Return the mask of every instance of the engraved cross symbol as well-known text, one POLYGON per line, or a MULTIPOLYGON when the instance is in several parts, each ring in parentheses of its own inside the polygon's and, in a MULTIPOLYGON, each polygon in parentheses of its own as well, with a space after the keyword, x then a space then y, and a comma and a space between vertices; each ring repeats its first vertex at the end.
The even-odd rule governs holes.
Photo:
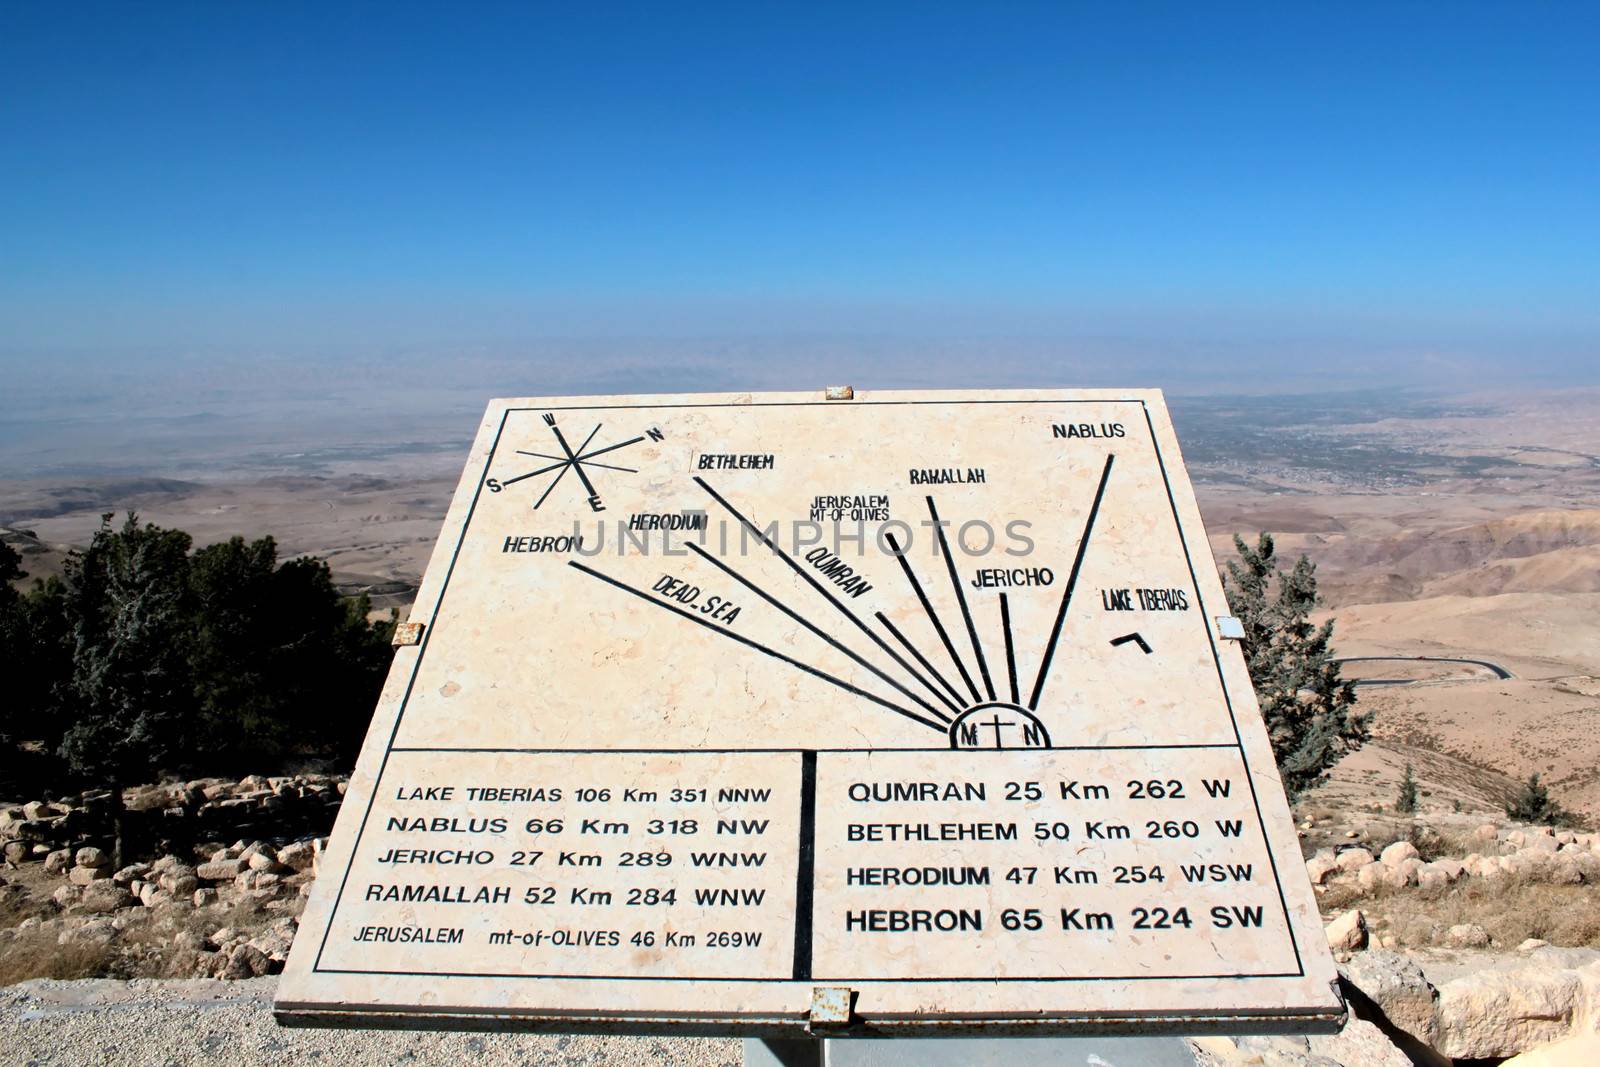
POLYGON ((991 728, 994 732, 994 747, 997 749, 1004 748, 1001 729, 1014 726, 1017 724, 1000 720, 997 715, 993 715, 989 721, 980 723, 980 726, 991 728))

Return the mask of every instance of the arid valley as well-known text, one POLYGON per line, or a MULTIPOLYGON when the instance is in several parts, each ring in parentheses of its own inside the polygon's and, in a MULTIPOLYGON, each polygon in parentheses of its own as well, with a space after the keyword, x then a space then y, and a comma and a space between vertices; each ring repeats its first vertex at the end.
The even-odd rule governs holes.
MULTIPOLYGON (((1600 815, 1600 548, 1600 390, 1515 395, 1393 393, 1173 398, 1174 415, 1219 565, 1232 556, 1232 536, 1271 531, 1288 561, 1304 551, 1317 564, 1325 612, 1337 619, 1336 648, 1341 657, 1426 657, 1486 661, 1511 676, 1467 663, 1356 661, 1346 669, 1353 678, 1408 682, 1361 686, 1361 705, 1373 714, 1374 744, 1346 761, 1323 791, 1329 800, 1375 803, 1391 799, 1404 762, 1414 762, 1426 803, 1497 809, 1514 782, 1537 770, 1563 805, 1600 815)), ((75 459, 47 477, 26 477, 25 463, 53 467, 50 457, 19 452, 0 484, 0 525, 35 577, 57 572, 64 552, 87 541, 102 513, 134 510, 149 521, 188 530, 200 545, 235 535, 275 535, 285 555, 308 553, 327 558, 344 590, 369 592, 377 609, 406 606, 437 535, 474 419, 427 419, 423 431, 357 423, 360 435, 329 429, 321 441, 289 440, 255 423, 248 434, 208 436, 205 449, 172 450, 173 426, 130 424, 102 472, 93 460, 75 459)))
MULTIPOLYGON (((1194 1038, 1195 1063, 1263 1066, 1487 1063, 1600 1026, 1599 834, 1509 819, 1505 807, 1530 774, 1539 773, 1555 800, 1592 830, 1600 816, 1600 390, 1487 395, 1414 392, 1172 398, 1174 419, 1219 566, 1234 558, 1233 537, 1272 532, 1285 566, 1303 553, 1316 563, 1324 617, 1336 619, 1335 646, 1371 720, 1372 740, 1294 805, 1303 856, 1346 979, 1378 1002, 1333 1038, 1194 1038), (1415 813, 1395 810, 1408 766, 1420 791, 1415 813)), ((207 416, 204 448, 175 446, 183 426, 154 420, 94 428, 105 448, 50 455, 27 446, 51 436, 40 427, 16 429, 0 493, 0 536, 20 553, 30 579, 59 573, 68 552, 87 543, 104 514, 132 510, 148 521, 189 531, 199 546, 234 536, 276 536, 284 554, 326 558, 342 591, 369 594, 375 613, 406 612, 434 545, 475 420, 463 410, 460 419, 329 421, 314 447, 259 420, 242 434, 207 416)), ((180 802, 244 817, 243 829, 217 829, 214 841, 239 840, 192 866, 172 856, 112 872, 100 849, 35 843, 48 857, 6 870, 18 925, 7 945, 16 975, 212 976, 230 982, 195 985, 211 1025, 230 1034, 263 1012, 316 873, 320 837, 338 808, 344 779, 307 774, 162 783, 133 790, 129 804, 153 812, 180 802)), ((26 983, 12 987, 18 1008, 64 1027, 120 987, 26 983)), ((44 800, 14 810, 40 828, 72 821, 44 800)), ((684 1044, 672 1055, 727 1057, 732 1047, 684 1044)), ((195 1007, 177 985, 171 1011, 195 1007)))

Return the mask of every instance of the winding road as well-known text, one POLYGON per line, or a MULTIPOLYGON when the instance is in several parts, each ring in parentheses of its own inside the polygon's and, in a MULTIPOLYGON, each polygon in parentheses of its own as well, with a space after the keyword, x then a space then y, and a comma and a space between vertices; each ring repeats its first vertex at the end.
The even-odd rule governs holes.
MULTIPOLYGON (((1340 657, 1335 661, 1341 664, 1364 662, 1420 662, 1461 664, 1483 667, 1494 673, 1497 679, 1512 679, 1516 676, 1504 667, 1491 661, 1469 658, 1422 656, 1359 656, 1355 657, 1340 657)), ((1436 679, 1357 679, 1352 682, 1357 686, 1375 686, 1408 685, 1436 679)))

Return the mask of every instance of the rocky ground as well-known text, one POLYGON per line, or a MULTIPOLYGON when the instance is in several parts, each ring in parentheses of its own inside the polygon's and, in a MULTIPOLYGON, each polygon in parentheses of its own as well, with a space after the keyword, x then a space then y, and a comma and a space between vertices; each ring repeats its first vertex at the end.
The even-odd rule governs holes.
POLYGON ((282 968, 315 873, 324 837, 295 835, 297 831, 330 826, 344 787, 342 780, 314 775, 177 782, 127 791, 131 815, 147 813, 151 857, 115 867, 103 796, 92 795, 33 801, 0 811, 0 850, 6 858, 0 877, 0 985, 32 978, 137 977, 212 977, 236 979, 277 973, 282 968))
POLYGON ((1352 1017, 1342 1033, 1333 1038, 1201 1038, 1195 1045, 1212 1064, 1268 1067, 1459 1067, 1506 1063, 1524 1067, 1595 1067, 1600 1064, 1600 834, 1548 826, 1528 826, 1445 809, 1409 814, 1302 809, 1300 830, 1308 872, 1323 909, 1352 1017))
MULTIPOLYGON (((323 838, 311 835, 206 840, 113 870, 93 794, 0 808, 0 847, 8 861, 0 880, 0 1064, 152 1063, 341 1063, 732 1063, 741 1055, 737 1042, 280 1030, 270 1017, 271 977, 281 970, 316 872, 323 838)), ((1421 812, 1401 815, 1380 805, 1336 810, 1313 798, 1297 810, 1306 867, 1322 906, 1353 1014, 1342 1034, 1307 1038, 1199 1038, 1181 1047, 1179 1056, 1211 1067, 1443 1067, 1600 1065, 1600 835, 1580 829, 1518 824, 1434 800, 1421 812)), ((304 776, 163 784, 129 791, 128 801, 166 827, 259 828, 296 811, 329 820, 342 790, 338 780, 304 776)))
POLYGON ((1471 814, 1389 821, 1370 828, 1336 831, 1336 841, 1318 845, 1314 820, 1302 821, 1302 836, 1312 851, 1305 863, 1325 914, 1336 917, 1330 928, 1336 949, 1363 948, 1369 938, 1380 947, 1412 949, 1432 947, 1515 949, 1530 941, 1580 947, 1600 947, 1600 835, 1545 826, 1502 825, 1471 814))
MULTIPOLYGON (((1600 1062, 1600 951, 1531 944, 1514 953, 1436 950, 1405 954, 1386 950, 1341 951, 1340 974, 1351 1016, 1342 1033, 1331 1037, 1200 1038, 1193 1042, 1210 1064, 1267 1067, 1471 1067, 1502 1063, 1509 1067, 1593 1067, 1600 1062)), ((1330 927, 1330 938, 1345 936, 1343 930, 1330 927)))

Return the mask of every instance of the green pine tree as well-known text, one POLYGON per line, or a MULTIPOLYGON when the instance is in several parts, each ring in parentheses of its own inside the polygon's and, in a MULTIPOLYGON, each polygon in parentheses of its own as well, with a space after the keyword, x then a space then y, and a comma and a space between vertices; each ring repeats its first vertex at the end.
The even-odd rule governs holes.
MULTIPOLYGON (((9 545, 0 540, 0 671, 12 687, 31 673, 28 662, 28 639, 23 610, 23 598, 12 584, 26 576, 21 565, 21 556, 9 545)), ((18 728, 23 725, 21 712, 14 695, 8 698, 0 712, 0 751, 11 749, 19 739, 15 736, 18 728)))
POLYGON ((1508 817, 1524 822, 1548 825, 1559 825, 1570 820, 1570 814, 1551 798, 1547 788, 1542 784, 1538 773, 1533 773, 1505 807, 1508 817))
POLYGON ((1243 649, 1286 791, 1291 799, 1325 779, 1329 770, 1345 755, 1361 746, 1368 739, 1370 717, 1355 711, 1356 697, 1353 685, 1342 678, 1339 664, 1331 655, 1333 620, 1314 627, 1309 618, 1318 601, 1315 567, 1303 554, 1288 572, 1279 567, 1271 534, 1262 533, 1253 548, 1237 535, 1233 540, 1240 559, 1227 563, 1225 585, 1230 609, 1246 630, 1243 649))
POLYGON ((17 552, 0 542, 0 677, 5 680, 5 698, 0 700, 0 795, 14 796, 36 794, 46 786, 59 786, 64 775, 56 751, 68 722, 61 710, 57 691, 71 670, 70 631, 63 608, 65 589, 59 578, 35 579, 30 590, 21 591, 13 584, 27 577, 17 552))
POLYGON ((389 665, 393 623, 368 623, 369 599, 341 597, 325 561, 303 557, 280 563, 275 539, 266 537, 249 542, 239 537, 197 550, 191 558, 190 589, 195 607, 187 653, 206 750, 218 759, 237 763, 326 754, 348 767, 354 760, 389 665))
POLYGON ((1419 795, 1412 764, 1408 761, 1405 766, 1396 801, 1395 810, 1400 813, 1410 814, 1417 810, 1419 795))
POLYGON ((109 513, 86 550, 69 558, 66 569, 67 599, 72 618, 73 659, 70 675, 62 688, 73 724, 63 734, 59 751, 72 770, 110 786, 114 833, 113 864, 120 867, 124 850, 122 785, 151 779, 158 768, 187 757, 186 730, 192 723, 193 696, 184 652, 189 618, 187 556, 191 541, 187 534, 142 523, 130 512, 120 530, 112 528, 109 513))

